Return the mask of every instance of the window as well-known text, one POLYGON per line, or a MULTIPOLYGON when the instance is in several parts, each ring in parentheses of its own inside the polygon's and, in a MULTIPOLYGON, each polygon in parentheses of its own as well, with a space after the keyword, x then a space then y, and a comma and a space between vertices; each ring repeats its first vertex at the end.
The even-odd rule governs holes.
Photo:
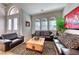
POLYGON ((18 19, 16 18, 14 18, 13 23, 13 29, 16 30, 18 29, 18 19))
POLYGON ((55 30, 56 30, 56 18, 55 17, 51 17, 48 21, 47 18, 37 19, 35 21, 35 30, 42 30, 46 31, 47 30, 52 30, 50 31, 55 30))
POLYGON ((15 7, 14 6, 10 8, 8 14, 9 15, 13 15, 19 13, 19 10, 15 7))
POLYGON ((56 30, 56 21, 55 17, 51 17, 53 18, 50 18, 49 23, 49 30, 56 30))
POLYGON ((56 20, 50 20, 49 23, 49 30, 56 30, 56 20))
POLYGON ((12 20, 10 18, 8 21, 8 30, 11 30, 12 28, 12 20))
POLYGON ((35 30, 40 30, 40 19, 36 19, 35 22, 35 30))
POLYGON ((8 14, 8 18, 7 16, 8 20, 8 30, 13 31, 17 31, 18 29, 18 15, 15 16, 15 14, 18 14, 19 12, 18 8, 17 8, 13 6, 9 9, 8 14))
POLYGON ((46 18, 43 18, 41 21, 41 30, 48 30, 48 23, 46 18))

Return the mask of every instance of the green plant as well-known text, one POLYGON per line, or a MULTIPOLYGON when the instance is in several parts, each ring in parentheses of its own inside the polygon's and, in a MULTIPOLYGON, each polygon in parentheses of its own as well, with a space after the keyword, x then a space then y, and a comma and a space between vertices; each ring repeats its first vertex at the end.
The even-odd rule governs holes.
POLYGON ((60 17, 58 18, 57 18, 56 22, 57 26, 57 30, 63 33, 65 31, 64 22, 64 18, 60 17))

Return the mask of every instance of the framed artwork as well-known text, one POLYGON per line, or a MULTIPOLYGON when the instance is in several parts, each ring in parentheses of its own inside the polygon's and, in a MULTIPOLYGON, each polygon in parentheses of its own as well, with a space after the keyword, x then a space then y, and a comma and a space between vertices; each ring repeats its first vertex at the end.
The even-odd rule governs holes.
POLYGON ((79 29, 79 6, 73 10, 68 14, 65 16, 65 28, 74 29, 79 29))
POLYGON ((30 22, 28 21, 26 21, 25 24, 26 27, 29 27, 30 26, 30 22))

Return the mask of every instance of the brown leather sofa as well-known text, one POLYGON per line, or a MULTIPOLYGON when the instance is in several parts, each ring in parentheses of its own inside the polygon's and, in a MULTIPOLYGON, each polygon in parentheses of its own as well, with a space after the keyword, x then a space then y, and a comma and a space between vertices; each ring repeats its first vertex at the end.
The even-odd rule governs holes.
POLYGON ((32 37, 36 36, 40 37, 44 37, 46 41, 52 41, 53 39, 53 35, 51 31, 35 31, 34 35, 33 33, 32 36, 32 37))
POLYGON ((58 52, 61 56, 61 54, 68 55, 79 55, 79 35, 68 34, 64 34, 61 36, 55 36, 54 39, 53 39, 58 52))

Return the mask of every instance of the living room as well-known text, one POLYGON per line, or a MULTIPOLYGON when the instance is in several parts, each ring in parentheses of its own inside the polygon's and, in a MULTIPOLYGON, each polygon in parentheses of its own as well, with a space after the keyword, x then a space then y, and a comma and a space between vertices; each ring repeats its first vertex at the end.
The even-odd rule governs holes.
MULTIPOLYGON (((0 54, 2 55, 8 55, 8 54, 11 54, 11 55, 79 55, 78 47, 79 48, 78 44, 79 44, 78 39, 77 38, 79 38, 78 35, 79 35, 79 30, 78 29, 79 27, 78 27, 78 23, 76 25, 75 24, 74 25, 72 23, 75 22, 75 20, 73 22, 72 21, 69 21, 72 22, 72 23, 70 23, 70 24, 72 24, 72 25, 69 25, 69 22, 67 23, 68 20, 73 18, 78 19, 78 17, 76 16, 75 17, 73 15, 78 14, 79 15, 78 11, 79 11, 79 4, 78 3, 0 3, 0 25, 1 27, 0 27, 0 54), (65 22, 66 19, 66 22, 65 22)), ((77 20, 77 22, 79 21, 77 20)))

